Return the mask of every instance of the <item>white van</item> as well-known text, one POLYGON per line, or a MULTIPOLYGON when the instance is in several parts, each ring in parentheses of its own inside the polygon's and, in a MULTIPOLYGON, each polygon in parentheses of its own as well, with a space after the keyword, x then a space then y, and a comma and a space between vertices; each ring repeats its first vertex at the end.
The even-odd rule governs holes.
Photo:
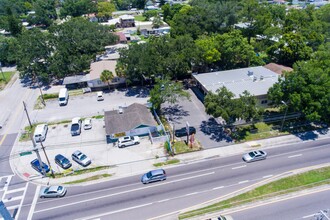
POLYGON ((100 92, 97 92, 97 101, 103 101, 104 100, 103 96, 103 92, 102 91, 98 91, 100 92))
POLYGON ((69 97, 68 90, 66 88, 62 88, 61 90, 60 88, 59 97, 59 103, 60 107, 62 105, 67 105, 69 97))
POLYGON ((37 127, 35 129, 33 137, 34 137, 35 142, 43 142, 46 138, 47 133, 48 129, 48 125, 46 124, 39 124, 41 125, 37 125, 37 127))

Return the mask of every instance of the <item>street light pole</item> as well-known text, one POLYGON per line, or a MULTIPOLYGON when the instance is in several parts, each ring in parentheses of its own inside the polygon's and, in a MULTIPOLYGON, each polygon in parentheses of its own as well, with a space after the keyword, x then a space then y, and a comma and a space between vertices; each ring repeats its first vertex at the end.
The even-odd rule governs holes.
POLYGON ((40 141, 39 139, 41 146, 41 147, 45 155, 47 161, 50 169, 51 171, 52 177, 55 178, 54 172, 52 168, 51 169, 51 165, 48 157, 46 153, 45 148, 43 145, 41 138, 40 137, 40 141))
POLYGON ((280 132, 282 132, 285 119, 287 113, 288 107, 287 103, 283 101, 280 102, 286 106, 286 108, 285 113, 283 118, 281 127, 280 132))

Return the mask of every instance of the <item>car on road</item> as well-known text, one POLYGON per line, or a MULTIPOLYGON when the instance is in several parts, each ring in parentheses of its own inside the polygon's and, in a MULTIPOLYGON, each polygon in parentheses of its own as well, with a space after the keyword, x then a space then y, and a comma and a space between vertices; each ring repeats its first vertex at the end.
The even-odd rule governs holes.
POLYGON ((47 174, 50 170, 50 169, 48 165, 43 162, 42 161, 42 166, 41 168, 40 164, 38 159, 33 159, 35 160, 31 161, 31 164, 32 168, 33 168, 38 172, 42 174, 42 167, 43 167, 47 174))
POLYGON ((73 136, 82 134, 81 133, 81 125, 82 123, 81 118, 77 117, 72 119, 71 128, 71 135, 73 136))
POLYGON ((120 137, 118 140, 118 147, 121 148, 133 145, 139 144, 140 142, 140 141, 138 136, 123 136, 125 137, 120 137))
POLYGON ((150 183, 153 182, 166 180, 167 176, 165 170, 163 169, 156 169, 158 170, 154 170, 150 171, 142 176, 141 178, 141 182, 144 184, 150 183))
POLYGON ((72 163, 67 158, 60 154, 59 154, 55 156, 55 163, 59 165, 61 168, 66 169, 70 168, 72 165, 72 163))
MULTIPOLYGON (((180 137, 187 136, 187 131, 186 127, 183 127, 183 128, 175 130, 175 135, 176 137, 180 137)), ((189 126, 189 135, 196 134, 196 130, 195 127, 189 126)))
POLYGON ((67 194, 67 189, 65 187, 61 186, 49 186, 47 187, 43 187, 40 192, 40 198, 56 198, 65 196, 66 192, 67 194))
POLYGON ((79 164, 85 167, 91 164, 91 159, 86 156, 86 155, 81 152, 81 151, 78 150, 76 151, 72 154, 72 160, 76 161, 79 164))
POLYGON ((255 161, 262 160, 266 159, 267 155, 268 154, 264 151, 260 150, 255 150, 257 151, 252 151, 242 156, 243 161, 247 162, 251 162, 255 161))
POLYGON ((207 220, 233 220, 233 218, 231 216, 227 215, 223 216, 224 215, 219 215, 219 216, 206 219, 207 220))
POLYGON ((87 130, 92 128, 92 119, 90 118, 86 118, 84 121, 84 129, 87 130))

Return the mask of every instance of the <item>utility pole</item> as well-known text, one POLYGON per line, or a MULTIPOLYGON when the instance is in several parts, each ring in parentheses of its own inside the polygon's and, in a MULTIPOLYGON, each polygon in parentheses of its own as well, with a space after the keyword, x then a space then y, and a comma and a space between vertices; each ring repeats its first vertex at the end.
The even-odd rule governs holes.
POLYGON ((46 177, 46 172, 44 167, 43 165, 42 167, 43 163, 40 156, 38 149, 32 134, 31 135, 31 140, 33 144, 33 148, 35 152, 37 155, 37 156, 39 163, 42 173, 43 177, 46 177))
POLYGON ((13 218, 8 210, 2 200, 0 202, 0 215, 3 219, 8 220, 12 220, 15 218, 13 218))
POLYGON ((283 101, 280 102, 286 106, 286 108, 285 113, 283 118, 282 123, 280 130, 280 132, 282 132, 285 119, 287 113, 288 107, 287 103, 283 101))
POLYGON ((32 128, 32 124, 30 120, 30 119, 26 106, 25 102, 23 101, 24 110, 26 113, 31 130, 32 128))
POLYGON ((3 78, 6 83, 7 81, 4 75, 2 68, 2 63, 0 61, 0 67, 3 78))
POLYGON ((55 178, 55 177, 52 167, 51 169, 51 165, 45 150, 45 146, 44 148, 41 138, 40 139, 40 143, 43 151, 47 160, 49 167, 51 171, 52 177, 55 178))

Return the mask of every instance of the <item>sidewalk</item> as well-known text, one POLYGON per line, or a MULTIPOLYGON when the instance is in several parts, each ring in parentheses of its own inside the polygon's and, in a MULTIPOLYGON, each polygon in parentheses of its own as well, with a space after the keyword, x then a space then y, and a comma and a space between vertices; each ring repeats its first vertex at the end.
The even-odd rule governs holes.
MULTIPOLYGON (((13 158, 12 168, 21 178, 36 184, 48 185, 57 185, 73 181, 82 179, 101 174, 111 174, 111 177, 99 179, 99 180, 85 182, 78 185, 86 185, 118 178, 135 175, 139 175, 156 168, 153 165, 154 163, 163 162, 169 159, 176 159, 180 160, 180 164, 185 164, 213 157, 225 157, 235 155, 240 155, 252 149, 260 148, 264 149, 278 147, 296 143, 301 143, 305 141, 294 135, 287 135, 285 136, 276 137, 272 138, 254 141, 238 144, 194 152, 190 153, 182 154, 167 158, 166 156, 157 154, 160 157, 154 157, 144 158, 135 156, 130 153, 129 158, 125 158, 125 162, 121 162, 120 158, 116 158, 116 160, 110 159, 116 162, 111 168, 90 173, 79 175, 53 179, 54 178, 42 178, 40 175, 36 176, 24 176, 24 173, 18 172, 17 166, 22 165, 22 164, 27 162, 19 160, 24 160, 24 157, 13 158)), ((324 134, 320 134, 315 131, 313 132, 318 134, 318 140, 330 138, 330 132, 324 134)), ((125 155, 121 154, 119 155, 109 155, 113 157, 122 157, 125 155)), ((177 164, 165 166, 165 167, 176 166, 177 164)))

